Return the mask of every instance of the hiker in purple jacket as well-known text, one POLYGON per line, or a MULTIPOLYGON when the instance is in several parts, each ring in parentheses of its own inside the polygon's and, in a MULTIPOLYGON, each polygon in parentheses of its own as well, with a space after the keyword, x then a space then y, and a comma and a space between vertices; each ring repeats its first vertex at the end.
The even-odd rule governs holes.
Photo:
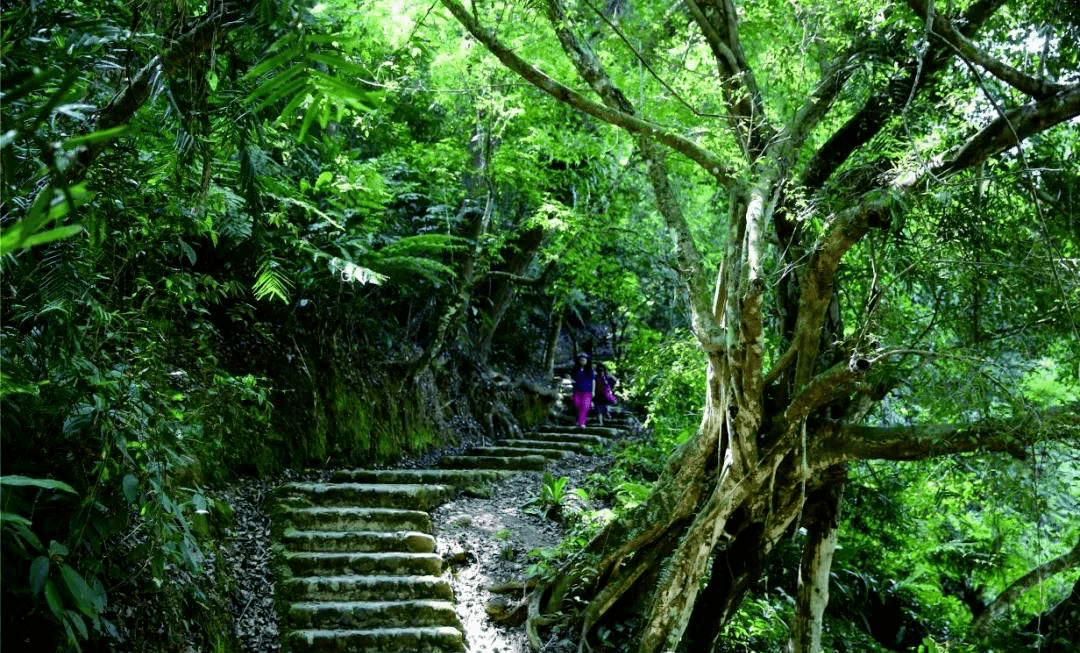
POLYGON ((587 353, 582 352, 578 355, 576 364, 571 372, 571 378, 573 382, 573 402, 578 411, 577 426, 585 426, 588 412, 591 406, 594 383, 594 373, 587 353))
POLYGON ((603 363, 598 363, 596 367, 595 382, 594 402, 598 409, 599 424, 603 426, 604 419, 609 417, 609 406, 616 404, 616 399, 612 392, 617 382, 615 378, 609 373, 606 367, 603 363))

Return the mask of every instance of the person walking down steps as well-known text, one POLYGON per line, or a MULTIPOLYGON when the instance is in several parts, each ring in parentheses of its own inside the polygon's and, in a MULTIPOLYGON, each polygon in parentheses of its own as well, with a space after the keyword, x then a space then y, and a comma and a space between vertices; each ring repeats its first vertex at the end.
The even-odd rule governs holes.
POLYGON ((575 365, 571 372, 571 379, 573 383, 573 403, 578 412, 577 426, 585 426, 588 412, 591 408, 594 385, 594 372, 587 353, 582 352, 578 356, 575 365))
POLYGON ((608 371, 606 367, 603 363, 598 363, 596 367, 595 380, 595 397, 594 402, 598 408, 599 425, 603 427, 603 422, 605 418, 609 418, 609 406, 614 405, 616 401, 613 390, 618 381, 608 371))

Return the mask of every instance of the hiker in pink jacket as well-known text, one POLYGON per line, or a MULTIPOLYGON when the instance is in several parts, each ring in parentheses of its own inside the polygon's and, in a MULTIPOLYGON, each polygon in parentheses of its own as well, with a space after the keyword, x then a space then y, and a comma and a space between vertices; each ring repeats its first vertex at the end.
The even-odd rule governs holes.
POLYGON ((571 373, 571 378, 573 382, 573 402, 578 411, 577 426, 585 426, 587 415, 592 403, 592 397, 594 385, 594 373, 587 353, 582 352, 578 355, 576 364, 571 373))

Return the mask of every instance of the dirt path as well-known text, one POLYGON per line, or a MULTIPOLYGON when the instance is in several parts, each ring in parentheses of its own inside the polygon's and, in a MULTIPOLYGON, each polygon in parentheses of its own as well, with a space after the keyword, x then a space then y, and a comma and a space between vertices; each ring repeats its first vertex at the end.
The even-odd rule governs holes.
MULTIPOLYGON (((497 596, 515 598, 504 594, 496 595, 487 590, 488 585, 527 577, 531 550, 556 546, 564 536, 563 525, 529 510, 529 504, 539 497, 543 476, 542 472, 524 472, 494 486, 491 498, 484 499, 463 497, 443 505, 432 512, 438 550, 449 563, 453 579, 458 614, 464 627, 470 653, 528 653, 528 646, 523 629, 498 625, 489 619, 486 609, 488 602, 497 596)), ((555 477, 568 476, 568 488, 583 487, 586 475, 605 468, 607 460, 591 456, 575 455, 552 464, 548 470, 555 477)), ((557 641, 545 642, 545 653, 563 648, 557 641)))

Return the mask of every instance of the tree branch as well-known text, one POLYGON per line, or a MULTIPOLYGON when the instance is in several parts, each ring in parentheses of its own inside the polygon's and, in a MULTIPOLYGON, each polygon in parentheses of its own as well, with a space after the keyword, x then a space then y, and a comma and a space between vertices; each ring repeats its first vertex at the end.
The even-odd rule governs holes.
MULTIPOLYGON (((1044 99, 1063 91, 1066 86, 1049 80, 1036 78, 1014 68, 980 50, 977 46, 957 30, 954 24, 948 17, 934 13, 932 27, 934 34, 955 49, 959 55, 968 61, 983 68, 999 79, 1028 95, 1036 99, 1044 99)), ((908 0, 909 7, 923 20, 927 20, 928 0, 908 0)))
POLYGON ((585 4, 618 36, 625 46, 656 81, 660 84, 681 104, 688 110, 698 117, 719 118, 724 117, 720 115, 701 112, 693 106, 659 74, 655 70, 645 57, 640 53, 623 31, 608 17, 606 13, 591 2, 585 0, 585 4))
POLYGON ((488 30, 482 27, 458 0, 439 0, 465 28, 507 67, 538 88, 558 100, 584 113, 638 135, 654 139, 683 154, 700 165, 726 187, 733 183, 732 173, 720 157, 686 138, 656 124, 619 110, 591 101, 575 91, 560 83, 527 62, 503 44, 488 30))
MULTIPOLYGON (((904 63, 900 73, 892 77, 885 88, 869 97, 860 109, 821 146, 808 163, 803 173, 800 184, 813 189, 821 187, 850 155, 868 142, 885 126, 896 110, 902 106, 912 94, 936 83, 936 74, 946 67, 954 51, 939 42, 933 42, 920 59, 904 63)), ((962 26, 959 33, 970 38, 1006 0, 977 0, 962 16, 959 22, 962 26)))
POLYGON ((729 113, 729 122, 746 156, 751 160, 761 155, 775 134, 766 119, 765 104, 742 47, 738 34, 736 11, 730 0, 688 0, 687 4, 692 18, 698 25, 716 60, 729 113))
POLYGON ((879 190, 867 194, 861 203, 838 214, 828 226, 825 234, 815 245, 803 274, 796 329, 791 346, 797 350, 795 384, 797 388, 809 382, 816 366, 820 346, 821 332, 826 312, 832 297, 836 270, 842 256, 868 232, 871 227, 887 225, 889 212, 896 201, 896 195, 907 191, 906 187, 896 186, 892 192, 879 190))
POLYGON ((1024 447, 1041 438, 1063 439, 1067 437, 1080 438, 1080 401, 1004 420, 986 420, 960 425, 936 425, 901 427, 874 427, 833 424, 819 441, 813 453, 812 466, 816 469, 824 469, 839 462, 874 459, 909 461, 956 453, 979 451, 1007 452, 1019 458, 1025 457, 1024 447))
MULTIPOLYGON (((691 318, 695 334, 706 350, 714 350, 721 346, 723 335, 713 318, 701 255, 693 239, 674 188, 671 186, 663 153, 654 142, 639 136, 638 146, 648 166, 648 174, 658 208, 670 231, 674 242, 679 275, 686 284, 691 308, 691 318)), ((558 0, 549 0, 547 4, 549 19, 562 47, 580 75, 608 106, 631 116, 635 111, 633 104, 613 82, 596 55, 584 46, 570 29, 568 21, 558 0)))
POLYGON ((1013 109, 1000 116, 969 139, 950 160, 933 169, 933 175, 948 175, 978 165, 990 157, 1013 147, 1029 136, 1080 115, 1080 83, 1066 88, 1052 96, 1013 109))
POLYGON ((814 377, 806 386, 790 403, 784 413, 784 419, 790 424, 794 424, 811 414, 816 408, 830 403, 843 388, 865 374, 870 364, 860 365, 853 361, 835 365, 814 377))
POLYGON ((985 636, 992 621, 999 617, 1025 593, 1055 574, 1080 566, 1080 539, 1070 551, 1041 565, 1013 582, 987 606, 985 610, 973 619, 969 629, 971 634, 977 637, 985 636))
MULTIPOLYGON (((924 174, 913 173, 897 179, 887 188, 876 189, 866 194, 862 202, 838 214, 833 220, 825 235, 815 244, 802 279, 796 331, 791 344, 798 352, 795 381, 797 387, 809 382, 819 354, 821 326, 831 298, 837 265, 844 254, 873 227, 888 225, 891 210, 900 197, 910 194, 925 178, 952 174, 979 164, 994 155, 1013 147, 1026 138, 1080 114, 1080 83, 1049 98, 1019 107, 994 120, 960 147, 952 158, 924 174)), ((771 372, 767 378, 776 378, 771 372)), ((780 360, 789 361, 786 355, 780 360)))

